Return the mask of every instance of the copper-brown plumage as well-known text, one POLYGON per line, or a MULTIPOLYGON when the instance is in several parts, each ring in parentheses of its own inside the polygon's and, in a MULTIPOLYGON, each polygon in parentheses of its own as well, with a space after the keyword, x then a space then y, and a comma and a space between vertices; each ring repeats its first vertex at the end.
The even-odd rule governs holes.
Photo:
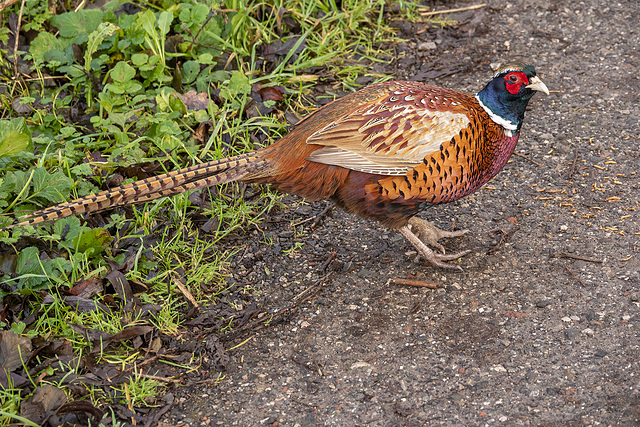
POLYGON ((425 205, 454 201, 476 190, 502 169, 515 147, 526 103, 536 89, 548 92, 529 64, 512 64, 499 71, 491 82, 475 96, 417 82, 387 82, 373 85, 334 101, 308 116, 284 137, 270 146, 253 152, 189 167, 140 181, 36 212, 12 227, 38 223, 77 214, 93 212, 117 206, 148 201, 186 191, 234 181, 271 184, 281 191, 296 194, 311 200, 328 199, 347 211, 399 230, 427 260, 439 266, 450 267, 446 262, 467 252, 451 255, 435 254, 409 230, 408 223, 426 237, 429 244, 442 248, 437 242, 439 238, 459 235, 465 232, 443 232, 413 217, 425 205), (502 112, 511 97, 517 105, 514 114, 502 112))

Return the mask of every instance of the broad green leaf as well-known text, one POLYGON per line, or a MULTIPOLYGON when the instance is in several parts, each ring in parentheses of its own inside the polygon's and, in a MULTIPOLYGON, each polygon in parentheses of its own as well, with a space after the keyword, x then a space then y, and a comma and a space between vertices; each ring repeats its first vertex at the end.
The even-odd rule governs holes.
POLYGON ((30 172, 19 171, 12 172, 10 171, 5 174, 4 180, 0 186, 0 191, 4 191, 10 193, 18 193, 22 191, 22 190, 29 181, 30 172))
MULTIPOLYGON (((2 208, 8 206, 9 193, 5 191, 0 190, 0 208, 2 208)), ((0 189, 2 189, 4 185, 4 179, 0 177, 0 189)))
POLYGON ((134 65, 138 67, 139 67, 148 63, 149 57, 146 53, 135 53, 131 55, 131 60, 134 65))
POLYGON ((150 10, 148 9, 143 12, 138 14, 138 21, 141 25, 147 34, 156 39, 158 38, 158 36, 155 27, 155 14, 150 10))
POLYGON ((124 83, 134 78, 136 73, 135 69, 123 61, 119 61, 111 71, 111 77, 114 82, 120 82, 124 83))
POLYGON ((204 53, 198 56, 198 62, 201 64, 205 65, 209 65, 214 63, 213 58, 213 56, 209 53, 204 53))
POLYGON ((26 120, 22 117, 9 120, 0 120, 0 157, 7 156, 11 156, 27 149, 31 143, 31 134, 26 124, 26 120))
POLYGON ((105 229, 101 228, 95 228, 93 229, 85 230, 73 239, 72 243, 74 248, 79 252, 85 253, 90 258, 100 255, 106 248, 106 247, 113 239, 105 229))
POLYGON ((166 134, 173 135, 177 135, 181 134, 181 130, 178 124, 175 122, 171 120, 166 120, 160 125, 159 130, 161 133, 166 134))
POLYGON ((200 24, 206 21, 210 11, 208 6, 202 3, 198 3, 192 6, 191 13, 191 22, 195 24, 200 24))
POLYGON ((169 11, 164 11, 159 14, 158 22, 158 26, 162 37, 166 36, 169 32, 170 30, 170 26, 173 19, 173 13, 169 11))
POLYGON ((79 44, 86 42, 89 34, 96 30, 102 21, 103 13, 100 9, 83 9, 76 12, 69 12, 58 15, 52 17, 51 21, 54 26, 58 28, 61 36, 67 38, 72 38, 74 43, 79 44))
POLYGON ((11 156, 16 154, 26 149, 31 141, 30 136, 28 135, 21 134, 15 131, 11 131, 10 133, 3 138, 0 142, 0 157, 11 156))
MULTIPOLYGON (((74 63, 75 59, 71 45, 74 44, 68 40, 70 39, 65 39, 59 38, 56 45, 56 48, 53 49, 44 53, 43 58, 48 64, 49 67, 56 69, 62 65, 69 65, 74 63)), ((66 72, 61 70, 60 70, 62 72, 66 72)))
POLYGON ((58 42, 56 38, 53 34, 46 32, 40 32, 34 40, 30 43, 29 51, 33 59, 36 64, 40 65, 45 62, 45 56, 49 51, 55 50, 59 48, 58 42))
POLYGON ((60 244, 60 246, 65 247, 69 249, 72 248, 72 240, 76 238, 80 233, 83 229, 80 223, 80 219, 74 215, 69 217, 57 220, 53 223, 53 233, 59 236, 62 236, 64 240, 60 244))
POLYGON ((16 273, 20 275, 32 275, 32 277, 28 277, 21 281, 22 288, 36 289, 37 286, 47 281, 47 276, 52 272, 51 264, 51 260, 42 261, 39 257, 39 250, 35 247, 27 247, 21 251, 17 259, 16 268, 16 273))
POLYGON ((171 105, 170 101, 172 97, 174 97, 175 92, 169 88, 162 88, 162 90, 156 95, 155 99, 158 111, 171 111, 171 105))
POLYGON ((48 173, 45 168, 37 168, 35 171, 32 182, 33 186, 33 195, 48 200, 49 202, 56 203, 64 202, 68 198, 70 189, 72 184, 71 180, 60 171, 58 171, 53 174, 48 173))
POLYGON ((239 106, 241 95, 248 95, 251 91, 251 86, 248 78, 241 71, 235 70, 231 72, 231 77, 226 85, 223 84, 220 91, 220 97, 226 101, 230 102, 234 105, 239 106))
POLYGON ((217 71, 210 72, 208 76, 210 80, 210 81, 217 82, 222 82, 230 78, 231 75, 230 72, 223 70, 215 70, 217 71))
POLYGON ((249 94, 251 91, 251 86, 248 78, 245 74, 238 70, 234 70, 229 81, 228 89, 232 92, 238 94, 249 94))
POLYGON ((195 61, 187 61, 183 64, 182 71, 183 84, 189 84, 193 82, 196 78, 200 72, 200 64, 195 61))
POLYGON ((190 23, 191 19, 191 5, 182 2, 181 6, 181 10, 178 16, 179 21, 183 23, 188 25, 190 23))

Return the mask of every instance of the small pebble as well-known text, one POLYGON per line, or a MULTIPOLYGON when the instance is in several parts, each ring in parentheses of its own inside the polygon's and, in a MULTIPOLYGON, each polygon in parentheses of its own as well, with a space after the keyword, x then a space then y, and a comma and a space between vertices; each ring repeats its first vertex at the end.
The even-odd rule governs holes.
POLYGON ((608 353, 608 352, 602 349, 596 349, 594 353, 595 356, 598 357, 605 357, 608 353))
POLYGON ((429 42, 424 42, 419 44, 417 48, 419 52, 420 51, 431 50, 436 49, 436 43, 432 41, 427 41, 429 42))
POLYGON ((551 304, 551 301, 549 300, 540 300, 535 303, 536 307, 541 308, 545 308, 551 304))
POLYGON ((372 366, 368 363, 363 361, 358 361, 360 362, 354 362, 356 363, 352 364, 350 368, 351 370, 363 368, 368 368, 372 366))

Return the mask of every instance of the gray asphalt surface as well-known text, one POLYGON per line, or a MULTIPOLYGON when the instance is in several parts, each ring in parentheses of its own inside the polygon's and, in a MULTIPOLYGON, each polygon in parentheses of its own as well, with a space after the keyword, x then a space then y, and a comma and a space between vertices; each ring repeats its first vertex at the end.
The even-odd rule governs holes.
MULTIPOLYGON (((449 66, 464 70, 429 82, 469 92, 477 91, 491 77, 490 65, 518 58, 530 60, 553 93, 548 97, 537 95, 530 104, 516 156, 486 188, 461 201, 423 213, 444 228, 456 218, 456 228, 470 228, 473 234, 444 243, 449 251, 471 248, 474 252, 461 260, 462 274, 413 263, 410 245, 394 232, 337 211, 314 228, 291 228, 297 207, 264 227, 274 244, 265 246, 262 233, 248 234, 250 250, 235 256, 230 282, 249 283, 274 312, 288 304, 301 291, 322 282, 322 289, 282 322, 256 332, 248 342, 230 352, 231 360, 220 384, 193 385, 174 391, 179 403, 166 422, 193 425, 570 425, 637 425, 640 421, 640 179, 638 90, 640 70, 638 25, 640 5, 637 1, 492 1, 483 9, 457 16, 464 22, 453 34, 427 30, 399 48, 409 55, 397 65, 399 79, 449 66), (398 277, 442 284, 438 290, 402 286, 388 282, 398 277), (305 244, 290 257, 280 253, 297 241, 305 244), (336 256, 320 270, 333 251, 336 256)), ((323 204, 315 204, 311 213, 322 211, 323 204)), ((456 1, 446 7, 468 6, 456 1)))

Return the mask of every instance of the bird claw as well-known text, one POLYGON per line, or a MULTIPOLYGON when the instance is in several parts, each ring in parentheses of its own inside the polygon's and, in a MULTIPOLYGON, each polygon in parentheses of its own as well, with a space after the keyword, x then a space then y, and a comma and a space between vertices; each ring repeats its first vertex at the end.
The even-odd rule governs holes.
POLYGON ((415 263, 419 263, 425 260, 430 263, 438 267, 448 269, 454 269, 459 271, 463 271, 462 267, 458 265, 450 264, 444 261, 450 261, 458 259, 472 251, 470 250, 466 250, 452 254, 444 255, 435 253, 434 251, 427 247, 428 251, 425 252, 419 251, 419 254, 414 260, 415 263))
POLYGON ((464 230, 448 231, 437 228, 434 223, 415 217, 409 219, 408 225, 411 227, 411 231, 421 240, 425 243, 440 250, 445 255, 445 247, 437 241, 443 238, 450 238, 462 236, 468 233, 470 230, 464 230))
POLYGON ((400 233, 415 247, 419 254, 417 260, 421 257, 428 262, 441 268, 463 270, 460 266, 447 263, 447 261, 451 261, 459 258, 472 251, 466 250, 452 254, 446 254, 443 246, 438 243, 438 239, 456 237, 466 234, 469 230, 448 231, 441 230, 434 226, 433 223, 415 217, 410 219, 408 225, 400 228, 400 233), (439 254, 434 252, 427 244, 437 248, 443 253, 439 254))

